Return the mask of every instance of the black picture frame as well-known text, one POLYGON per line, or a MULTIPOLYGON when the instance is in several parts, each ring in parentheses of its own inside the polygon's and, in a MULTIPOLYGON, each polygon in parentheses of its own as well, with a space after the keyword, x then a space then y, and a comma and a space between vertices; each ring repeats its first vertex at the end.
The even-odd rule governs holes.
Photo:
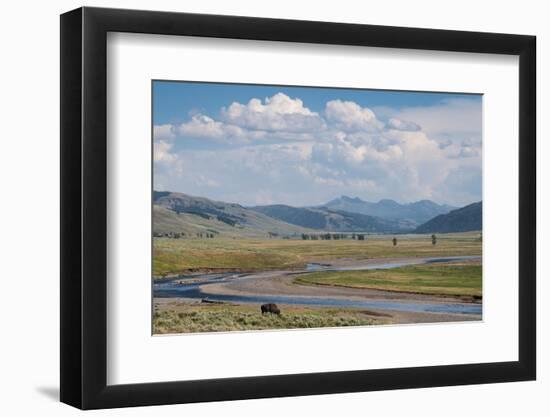
POLYGON ((95 8, 84 7, 61 15, 61 358, 61 401, 82 409, 90 409, 322 394, 532 380, 536 378, 536 43, 534 36, 303 21, 210 15, 95 8), (519 361, 506 362, 264 376, 107 386, 107 282, 107 180, 106 41, 108 32, 121 32, 327 44, 516 55, 519 62, 519 361))

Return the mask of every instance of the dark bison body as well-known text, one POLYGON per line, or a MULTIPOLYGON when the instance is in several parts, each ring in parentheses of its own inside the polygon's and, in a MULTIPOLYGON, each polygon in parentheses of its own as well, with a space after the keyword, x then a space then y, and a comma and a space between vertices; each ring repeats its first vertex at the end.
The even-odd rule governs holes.
POLYGON ((262 314, 269 313, 273 314, 280 315, 280 310, 277 306, 276 304, 270 303, 269 304, 265 304, 261 305, 261 310, 262 314))

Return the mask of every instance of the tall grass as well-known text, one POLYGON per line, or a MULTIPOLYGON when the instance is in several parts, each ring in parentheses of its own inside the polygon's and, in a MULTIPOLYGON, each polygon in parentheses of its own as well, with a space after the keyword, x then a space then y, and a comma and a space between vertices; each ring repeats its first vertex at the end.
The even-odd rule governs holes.
POLYGON ((431 237, 427 235, 399 236, 397 247, 392 245, 392 236, 370 236, 364 241, 350 240, 312 241, 273 239, 176 239, 155 238, 153 242, 153 274, 157 277, 169 274, 182 274, 194 271, 221 270, 245 270, 249 271, 260 270, 294 268, 303 268, 306 263, 324 261, 337 258, 353 258, 357 259, 380 258, 476 255, 481 255, 481 243, 476 232, 467 234, 438 235, 437 245, 432 245, 431 237))
POLYGON ((337 286, 353 288, 364 288, 425 294, 481 297, 482 291, 482 265, 422 265, 420 266, 410 266, 385 270, 341 271, 304 274, 294 280, 295 283, 305 285, 318 285, 337 286))
POLYGON ((384 320, 367 317, 359 312, 347 312, 330 309, 319 309, 319 311, 291 312, 284 312, 280 315, 262 314, 258 312, 244 310, 227 306, 211 306, 207 307, 186 307, 183 311, 173 310, 168 310, 156 312, 153 319, 154 334, 234 331, 251 330, 312 328, 370 325, 380 323, 384 320))

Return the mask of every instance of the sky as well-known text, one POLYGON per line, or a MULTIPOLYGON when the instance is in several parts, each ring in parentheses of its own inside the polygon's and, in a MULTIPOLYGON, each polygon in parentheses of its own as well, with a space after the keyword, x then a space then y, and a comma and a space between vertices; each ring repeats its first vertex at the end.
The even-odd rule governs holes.
POLYGON ((248 206, 271 204, 306 206, 322 204, 342 195, 373 201, 391 199, 404 203, 427 199, 460 207, 482 199, 482 95, 377 90, 162 81, 153 81, 153 127, 154 189, 160 191, 175 191, 248 206))

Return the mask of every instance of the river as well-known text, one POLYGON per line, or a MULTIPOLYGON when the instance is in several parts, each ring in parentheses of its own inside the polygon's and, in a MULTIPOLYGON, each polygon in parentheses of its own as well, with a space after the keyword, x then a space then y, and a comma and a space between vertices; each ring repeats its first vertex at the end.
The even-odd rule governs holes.
MULTIPOLYGON (((266 295, 208 294, 206 290, 208 285, 247 279, 252 274, 240 273, 211 273, 178 278, 153 284, 153 295, 157 298, 167 298, 179 297, 223 302, 260 304, 265 303, 291 304, 296 305, 365 308, 411 312, 423 312, 457 314, 482 315, 482 305, 473 303, 445 302, 427 302, 410 300, 356 299, 348 299, 341 297, 325 297, 274 295, 266 295)), ((482 259, 478 256, 462 256, 460 257, 439 257, 408 259, 386 263, 349 265, 337 267, 326 264, 315 263, 307 264, 304 272, 389 269, 412 265, 453 262, 482 259)), ((289 271, 281 271, 282 274, 289 271)))

